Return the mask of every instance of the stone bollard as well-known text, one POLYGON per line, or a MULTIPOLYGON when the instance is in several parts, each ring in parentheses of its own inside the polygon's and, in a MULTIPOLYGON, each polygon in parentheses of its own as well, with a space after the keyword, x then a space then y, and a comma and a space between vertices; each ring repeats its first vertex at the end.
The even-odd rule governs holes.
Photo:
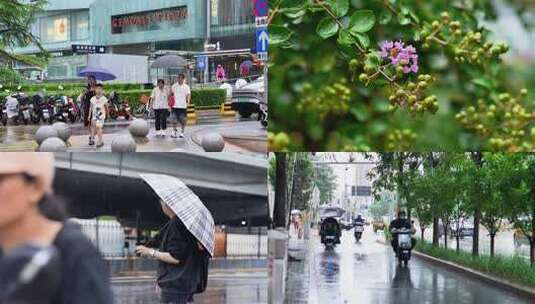
POLYGON ((40 145, 48 138, 54 137, 58 137, 58 133, 56 129, 54 127, 50 126, 41 126, 37 131, 35 135, 35 139, 38 144, 39 145, 40 145))
POLYGON ((268 291, 268 304, 280 304, 284 303, 285 297, 285 286, 287 267, 287 259, 288 233, 282 227, 277 229, 268 231, 268 274, 269 278, 268 291))
POLYGON ((146 120, 142 119, 134 119, 130 125, 128 129, 131 135, 135 138, 144 138, 148 135, 150 128, 149 124, 146 120))
POLYGON ((57 122, 52 125, 52 127, 57 130, 58 136, 58 137, 66 143, 67 143, 69 139, 71 136, 71 131, 69 125, 65 124, 67 123, 59 122, 57 122))
POLYGON ((67 151, 67 147, 65 143, 60 138, 56 137, 49 137, 43 141, 39 148, 39 152, 65 152, 67 151))
POLYGON ((223 137, 219 134, 215 133, 211 133, 204 135, 201 141, 201 145, 203 148, 205 152, 219 152, 223 151, 225 144, 223 137))
POLYGON ((121 136, 117 136, 112 140, 111 147, 111 151, 114 152, 136 152, 137 146, 135 140, 129 135, 119 135, 121 136))

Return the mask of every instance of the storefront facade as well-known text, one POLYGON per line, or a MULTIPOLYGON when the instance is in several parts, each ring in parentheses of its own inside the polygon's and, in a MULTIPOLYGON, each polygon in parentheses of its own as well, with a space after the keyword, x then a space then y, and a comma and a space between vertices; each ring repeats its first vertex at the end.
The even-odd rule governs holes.
MULTIPOLYGON (((33 33, 40 37, 42 44, 53 56, 46 70, 45 77, 50 80, 75 79, 77 72, 87 64, 86 56, 73 54, 72 44, 105 45, 107 53, 124 54, 150 55, 160 50, 195 51, 203 51, 205 42, 219 42, 222 50, 254 48, 254 18, 252 0, 164 0, 49 0, 49 4, 44 12, 40 14, 31 29, 33 33)), ((34 46, 15 49, 15 53, 26 54, 38 53, 38 49, 34 46)), ((15 69, 24 70, 28 68, 21 65, 15 65, 15 69)))

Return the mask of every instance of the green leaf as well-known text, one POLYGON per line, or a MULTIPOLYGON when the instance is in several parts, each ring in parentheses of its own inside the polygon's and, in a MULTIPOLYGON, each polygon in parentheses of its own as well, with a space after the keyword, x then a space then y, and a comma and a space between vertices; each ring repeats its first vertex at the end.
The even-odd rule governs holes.
POLYGON ((391 22, 393 16, 391 12, 388 10, 384 10, 380 13, 379 18, 379 23, 385 25, 391 22))
POLYGON ((279 25, 270 25, 268 29, 268 31, 269 41, 270 45, 275 45, 283 43, 290 39, 292 35, 292 32, 287 28, 283 26, 279 25))
POLYGON ((341 45, 349 46, 354 44, 358 42, 357 41, 347 30, 343 29, 341 30, 340 30, 337 42, 341 45))
POLYGON ((325 0, 325 1, 330 7, 335 15, 340 18, 346 15, 349 9, 349 0, 325 0))
POLYGON ((486 78, 479 78, 471 80, 473 83, 478 86, 489 90, 492 89, 492 84, 490 80, 486 78))
POLYGON ((364 33, 372 29, 375 24, 375 16, 372 10, 358 10, 351 16, 349 24, 350 31, 353 33, 364 33))
POLYGON ((356 37, 363 48, 367 49, 370 45, 370 40, 368 36, 368 35, 360 33, 353 33, 356 37))
POLYGON ((325 18, 321 20, 316 29, 317 34, 321 37, 321 38, 326 39, 333 36, 337 33, 339 29, 339 25, 330 17, 325 17, 325 18))
POLYGON ((362 105, 359 105, 355 107, 350 109, 351 114, 359 121, 363 122, 369 119, 370 117, 370 113, 366 107, 362 105))

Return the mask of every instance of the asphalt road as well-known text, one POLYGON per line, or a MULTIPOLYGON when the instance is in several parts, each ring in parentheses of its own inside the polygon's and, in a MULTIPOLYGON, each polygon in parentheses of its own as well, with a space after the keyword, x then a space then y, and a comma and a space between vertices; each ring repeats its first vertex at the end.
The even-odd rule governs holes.
POLYGON ((290 262, 287 291, 291 294, 287 299, 286 304, 303 303, 317 304, 322 303, 336 304, 340 303, 371 304, 402 304, 415 303, 444 304, 448 303, 465 304, 517 304, 530 303, 527 299, 472 278, 413 257, 408 268, 398 267, 391 248, 378 242, 382 236, 374 234, 368 226, 361 243, 356 243, 351 231, 345 231, 342 237, 342 242, 332 251, 325 251, 317 236, 312 237, 308 245, 307 259, 303 262, 290 262))

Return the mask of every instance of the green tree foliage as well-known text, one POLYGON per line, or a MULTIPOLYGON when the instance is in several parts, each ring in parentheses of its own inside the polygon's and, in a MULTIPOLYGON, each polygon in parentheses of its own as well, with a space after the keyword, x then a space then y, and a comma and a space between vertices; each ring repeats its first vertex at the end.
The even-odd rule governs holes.
POLYGON ((336 189, 336 180, 337 178, 333 170, 330 166, 323 164, 317 164, 315 167, 315 177, 314 182, 320 192, 320 203, 323 204, 332 202, 335 189, 336 189))
POLYGON ((459 250, 458 232, 462 222, 474 214, 476 208, 481 214, 481 224, 489 231, 490 241, 490 255, 494 256, 495 238, 506 218, 530 241, 531 263, 535 262, 535 187, 535 155, 519 153, 514 154, 490 153, 482 153, 482 163, 475 162, 472 153, 380 153, 378 157, 379 161, 373 172, 375 178, 374 191, 388 190, 396 191, 408 201, 403 205, 415 213, 421 225, 428 226, 434 218, 440 218, 443 224, 439 229, 444 229, 444 244, 447 248, 447 235, 449 226, 456 230, 457 250, 459 250), (408 159, 421 160, 416 170, 410 170, 408 159), (432 158, 437 160, 434 165, 430 165, 425 161, 432 158), (399 179, 403 179, 402 190, 399 186, 399 179), (404 166, 398 166, 403 158, 404 166))
POLYGON ((36 13, 40 12, 47 1, 45 0, 37 0, 30 3, 26 1, 6 0, 0 0, 0 61, 6 62, 13 61, 18 61, 42 67, 46 64, 46 52, 41 45, 38 38, 31 31, 31 25, 34 20, 36 13), (31 44, 33 44, 39 48, 44 55, 40 57, 27 55, 14 54, 11 49, 14 47, 23 47, 31 44))
MULTIPOLYGON (((336 151, 344 150, 415 151, 452 150, 457 151, 492 150, 511 151, 534 150, 531 127, 535 119, 535 109, 528 91, 523 86, 529 84, 529 79, 510 78, 519 69, 503 63, 502 58, 509 48, 506 44, 492 40, 492 34, 482 23, 494 19, 496 14, 490 0, 458 1, 437 1, 401 0, 397 1, 303 0, 272 0, 269 29, 270 41, 270 148, 276 150, 336 151)), ((512 1, 517 8, 525 7, 527 1, 512 1)))
POLYGON ((389 216, 393 214, 395 208, 396 202, 394 193, 386 191, 380 194, 379 194, 371 205, 369 211, 374 219, 380 219, 385 216, 389 216))

